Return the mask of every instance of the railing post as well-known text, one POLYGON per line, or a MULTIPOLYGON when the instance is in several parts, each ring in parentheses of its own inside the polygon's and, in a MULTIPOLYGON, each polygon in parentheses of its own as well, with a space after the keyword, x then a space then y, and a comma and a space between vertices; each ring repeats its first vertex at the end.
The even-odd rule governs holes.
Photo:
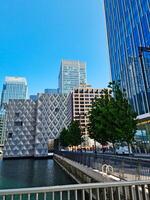
POLYGON ((138 163, 136 173, 137 180, 140 180, 140 173, 141 169, 140 162, 138 159, 138 163))
POLYGON ((125 178, 124 173, 124 161, 122 159, 121 164, 121 168, 119 170, 119 175, 120 179, 124 179, 125 178))
POLYGON ((147 197, 145 185, 142 185, 142 194, 143 200, 148 200, 147 197))
POLYGON ((135 186, 136 196, 136 200, 141 200, 140 195, 139 186, 137 185, 135 186))
POLYGON ((134 191, 132 186, 129 186, 130 199, 133 200, 135 200, 135 196, 134 191))
POLYGON ((122 190, 123 188, 123 196, 124 200, 127 200, 128 199, 127 194, 127 188, 123 186, 122 190))

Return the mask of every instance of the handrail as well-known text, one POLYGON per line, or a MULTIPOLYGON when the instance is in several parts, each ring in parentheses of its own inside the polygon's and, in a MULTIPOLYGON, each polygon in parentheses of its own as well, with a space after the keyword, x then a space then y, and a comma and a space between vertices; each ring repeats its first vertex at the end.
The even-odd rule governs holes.
POLYGON ((150 180, 146 181, 124 181, 108 183, 95 183, 81 184, 63 185, 59 186, 41 187, 24 188, 16 189, 8 189, 0 190, 0 195, 5 195, 22 194, 42 193, 49 192, 57 192, 77 190, 95 189, 100 189, 112 187, 118 187, 135 186, 150 185, 150 180))

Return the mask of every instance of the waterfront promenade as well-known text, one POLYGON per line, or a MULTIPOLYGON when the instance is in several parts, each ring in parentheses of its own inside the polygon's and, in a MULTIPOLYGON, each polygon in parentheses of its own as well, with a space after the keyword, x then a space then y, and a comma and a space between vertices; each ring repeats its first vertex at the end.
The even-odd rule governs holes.
POLYGON ((98 154, 88 153, 78 152, 60 151, 62 152, 57 152, 57 154, 81 164, 82 165, 86 166, 95 170, 102 172, 102 167, 106 172, 105 168, 108 166, 111 166, 111 169, 108 173, 119 178, 123 180, 129 181, 136 180, 150 180, 150 160, 145 158, 143 159, 132 157, 111 155, 107 154, 98 154), (103 166, 106 166, 104 169, 103 166))

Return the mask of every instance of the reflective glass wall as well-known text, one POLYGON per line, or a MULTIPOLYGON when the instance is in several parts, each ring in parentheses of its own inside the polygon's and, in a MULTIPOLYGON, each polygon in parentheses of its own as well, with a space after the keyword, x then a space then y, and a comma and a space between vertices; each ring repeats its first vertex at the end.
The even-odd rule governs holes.
POLYGON ((121 86, 126 89, 128 98, 135 111, 140 115, 146 113, 150 112, 150 52, 144 50, 142 53, 142 60, 139 59, 139 47, 150 47, 150 0, 104 0, 105 9, 108 40, 109 51, 110 57, 111 70, 112 80, 121 80, 121 86))

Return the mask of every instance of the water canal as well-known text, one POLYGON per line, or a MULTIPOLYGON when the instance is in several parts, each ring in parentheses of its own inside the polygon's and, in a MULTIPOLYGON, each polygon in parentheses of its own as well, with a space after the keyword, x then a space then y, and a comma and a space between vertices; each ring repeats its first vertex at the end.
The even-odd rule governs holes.
POLYGON ((50 159, 34 160, 36 159, 21 159, 17 160, 0 160, 0 189, 24 188, 29 187, 37 187, 50 186, 59 185, 74 184, 75 182, 54 160, 50 159))

